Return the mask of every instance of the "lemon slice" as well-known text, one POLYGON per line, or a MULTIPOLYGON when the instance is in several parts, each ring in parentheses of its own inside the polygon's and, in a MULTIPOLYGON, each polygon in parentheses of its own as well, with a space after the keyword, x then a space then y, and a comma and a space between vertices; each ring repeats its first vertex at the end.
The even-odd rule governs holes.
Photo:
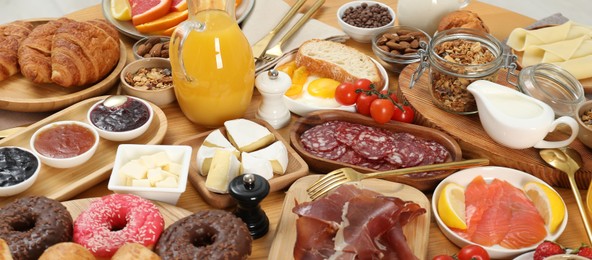
POLYGON ((537 182, 530 182, 525 184, 523 189, 528 197, 532 200, 535 206, 543 218, 551 233, 554 233, 562 222, 565 216, 565 206, 559 194, 544 184, 537 182))
POLYGON ((124 21, 128 21, 132 19, 131 7, 128 0, 111 0, 111 13, 113 17, 114 18, 118 20, 124 21))
POLYGON ((458 184, 454 183, 447 183, 443 188, 438 200, 438 212, 442 220, 448 227, 453 228, 461 229, 463 230, 467 228, 465 220, 465 191, 464 187, 458 184))

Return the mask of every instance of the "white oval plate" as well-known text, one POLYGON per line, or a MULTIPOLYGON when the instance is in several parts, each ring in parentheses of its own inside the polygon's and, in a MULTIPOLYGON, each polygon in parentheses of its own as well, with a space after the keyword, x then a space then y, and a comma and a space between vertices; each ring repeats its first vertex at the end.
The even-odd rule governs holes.
MULTIPOLYGON (((510 168, 493 166, 471 168, 459 171, 445 178, 436 188, 433 193, 432 202, 432 211, 439 228, 446 237, 456 245, 460 247, 474 243, 459 236, 453 231, 445 225, 441 219, 437 210, 437 202, 442 189, 448 182, 453 182, 465 187, 476 177, 481 175, 488 183, 496 178, 507 182, 520 189, 527 183, 533 181, 541 183, 554 190, 552 187, 540 179, 525 172, 510 168)), ((528 247, 517 249, 509 249, 496 245, 489 247, 484 247, 487 251, 492 259, 508 259, 517 256, 526 252, 534 250, 538 245, 538 243, 528 247)), ((568 220, 568 216, 567 207, 565 207, 565 216, 562 223, 554 234, 548 234, 545 240, 555 241, 564 231, 568 220)))
MULTIPOLYGON (((138 32, 130 21, 120 21, 112 17, 110 9, 111 0, 102 0, 102 9, 103 15, 109 23, 115 26, 118 31, 127 36, 136 39, 140 39, 149 36, 155 36, 138 32)), ((237 22, 240 23, 245 19, 252 10, 254 6, 255 0, 243 0, 237 7, 235 11, 237 18, 237 22)))
MULTIPOLYGON (((304 116, 309 113, 320 110, 340 110, 352 112, 356 112, 355 105, 335 107, 327 107, 317 106, 309 104, 304 103, 298 100, 290 98, 290 97, 283 95, 283 98, 286 105, 291 112, 300 116, 304 116)), ((389 83, 389 78, 387 72, 383 66, 377 61, 371 57, 369 58, 375 63, 379 70, 383 79, 385 80, 385 84, 380 90, 388 89, 389 83)), ((295 49, 289 53, 280 58, 280 59, 274 67, 274 69, 281 65, 293 60, 297 49, 295 49)))

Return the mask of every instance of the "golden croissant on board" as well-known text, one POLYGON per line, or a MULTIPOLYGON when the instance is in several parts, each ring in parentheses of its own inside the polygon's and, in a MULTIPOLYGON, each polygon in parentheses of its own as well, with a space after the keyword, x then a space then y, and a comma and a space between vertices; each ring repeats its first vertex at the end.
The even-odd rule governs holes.
POLYGON ((0 82, 19 72, 18 59, 18 49, 21 43, 30 33, 34 27, 32 23, 21 21, 16 21, 4 25, 0 25, 0 82))
POLYGON ((109 73, 118 62, 120 57, 119 38, 116 29, 105 21, 100 19, 79 22, 65 18, 61 18, 36 27, 31 34, 21 44, 18 54, 22 75, 36 83, 54 83, 66 87, 82 86, 96 82, 109 73))

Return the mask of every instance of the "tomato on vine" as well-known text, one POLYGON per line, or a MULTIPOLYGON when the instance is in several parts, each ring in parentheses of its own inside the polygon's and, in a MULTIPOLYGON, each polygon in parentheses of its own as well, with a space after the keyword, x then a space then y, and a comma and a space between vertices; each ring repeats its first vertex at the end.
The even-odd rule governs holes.
POLYGON ((386 123, 390 121, 394 113, 396 108, 392 101, 388 99, 387 99, 380 98, 373 100, 370 106, 370 114, 373 119, 377 122, 381 124, 382 124, 386 123))
POLYGON ((396 121, 408 123, 413 123, 414 119, 414 111, 411 106, 407 105, 401 105, 397 107, 396 107, 391 119, 396 121))
POLYGON ((360 89, 366 91, 371 90, 371 89, 373 85, 371 81, 367 79, 363 78, 361 79, 359 79, 354 82, 354 85, 356 89, 360 89))
POLYGON ((439 255, 435 256, 432 260, 455 260, 455 258, 449 255, 439 255))
POLYGON ((356 88, 353 83, 345 82, 337 86, 335 93, 335 97, 336 101, 342 105, 351 105, 355 104, 360 94, 356 89, 356 88))
POLYGON ((372 102, 378 98, 376 95, 363 92, 364 93, 361 93, 356 102, 356 108, 357 112, 363 115, 370 115, 370 106, 372 102))

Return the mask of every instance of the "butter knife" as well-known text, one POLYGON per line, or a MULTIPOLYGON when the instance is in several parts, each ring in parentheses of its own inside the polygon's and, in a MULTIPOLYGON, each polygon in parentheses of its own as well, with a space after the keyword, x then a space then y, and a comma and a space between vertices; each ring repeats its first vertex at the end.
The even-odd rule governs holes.
POLYGON ((302 6, 307 0, 299 0, 290 8, 288 12, 272 30, 264 37, 252 46, 252 50, 255 60, 259 60, 265 52, 269 44, 274 37, 287 23, 296 13, 302 6))

